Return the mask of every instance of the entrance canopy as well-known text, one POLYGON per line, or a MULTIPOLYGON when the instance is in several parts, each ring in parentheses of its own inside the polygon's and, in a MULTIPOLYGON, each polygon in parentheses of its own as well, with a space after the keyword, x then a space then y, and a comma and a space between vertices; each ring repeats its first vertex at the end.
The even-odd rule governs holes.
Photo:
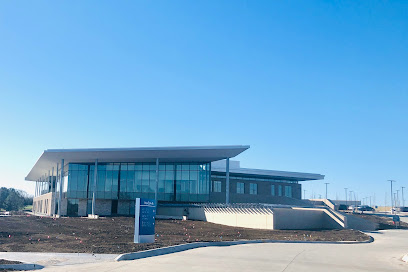
POLYGON ((249 145, 239 145, 235 146, 205 146, 183 147, 154 147, 132 148, 122 148, 68 149, 51 149, 45 150, 29 173, 25 179, 35 181, 48 174, 49 171, 64 159, 64 164, 73 163, 93 163, 98 159, 98 163, 133 162, 156 162, 156 158, 161 162, 195 162, 206 163, 234 157, 238 155, 249 148, 249 145))

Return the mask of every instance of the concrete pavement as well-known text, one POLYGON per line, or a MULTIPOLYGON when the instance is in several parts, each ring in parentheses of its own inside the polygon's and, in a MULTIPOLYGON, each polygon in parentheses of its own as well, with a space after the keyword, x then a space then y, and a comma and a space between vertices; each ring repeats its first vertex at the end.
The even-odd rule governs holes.
POLYGON ((91 263, 107 261, 113 261, 118 254, 98 254, 76 253, 51 253, 29 252, 0 252, 0 259, 5 259, 13 261, 18 261, 26 263, 33 263, 45 266, 65 265, 82 264, 87 263, 91 263))
POLYGON ((379 271, 383 272, 392 271, 408 271, 408 264, 401 261, 401 257, 408 252, 408 230, 387 230, 371 234, 375 239, 374 243, 363 244, 254 244, 225 247, 214 247, 200 248, 178 253, 130 261, 114 262, 104 262, 75 265, 47 267, 42 271, 87 271, 132 271, 136 270, 143 271, 175 271, 179 272, 188 271, 276 271, 282 272, 299 271, 379 271))

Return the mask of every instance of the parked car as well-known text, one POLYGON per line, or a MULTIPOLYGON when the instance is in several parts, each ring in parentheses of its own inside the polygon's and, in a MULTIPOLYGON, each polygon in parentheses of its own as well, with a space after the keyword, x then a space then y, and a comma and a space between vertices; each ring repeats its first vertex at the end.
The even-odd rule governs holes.
POLYGON ((395 207, 395 210, 398 212, 408 212, 408 207, 395 207))
POLYGON ((338 207, 338 210, 342 211, 347 210, 348 210, 348 206, 344 204, 340 204, 338 207))
POLYGON ((373 211, 375 210, 371 207, 367 205, 361 205, 357 207, 357 211, 363 212, 366 211, 373 211))

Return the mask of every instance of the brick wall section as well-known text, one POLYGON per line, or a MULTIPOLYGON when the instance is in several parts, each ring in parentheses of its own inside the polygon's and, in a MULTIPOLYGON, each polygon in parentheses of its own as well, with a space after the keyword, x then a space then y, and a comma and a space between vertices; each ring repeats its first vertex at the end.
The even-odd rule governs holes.
MULTIPOLYGON (((301 200, 301 185, 294 183, 289 183, 269 182, 265 181, 243 180, 230 180, 230 203, 262 203, 279 204, 298 205, 302 205, 306 204, 301 200), (243 182, 245 189, 245 194, 237 194, 237 182, 243 182), (250 190, 250 183, 255 183, 258 187, 258 193, 253 195, 254 194, 249 194, 250 190), (284 196, 285 190, 285 186, 292 186, 292 198, 284 196), (280 184, 282 187, 282 196, 278 196, 278 187, 280 184), (271 193, 271 185, 275 185, 275 197, 271 193)), ((216 179, 222 182, 221 188, 221 192, 210 192, 210 203, 225 203, 226 198, 225 195, 226 187, 226 183, 225 179, 216 179)))
POLYGON ((129 215, 130 213, 130 201, 120 200, 118 202, 118 214, 121 215, 129 215))
POLYGON ((80 199, 78 205, 78 216, 87 216, 87 200, 85 199, 80 199))
POLYGON ((103 216, 110 215, 111 215, 112 204, 112 200, 98 200, 98 198, 95 202, 95 214, 103 216))

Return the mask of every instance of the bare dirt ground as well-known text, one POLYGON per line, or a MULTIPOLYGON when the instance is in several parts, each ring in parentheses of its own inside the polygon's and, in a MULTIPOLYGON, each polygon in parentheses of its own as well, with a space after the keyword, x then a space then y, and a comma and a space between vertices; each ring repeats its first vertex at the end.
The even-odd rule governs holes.
POLYGON ((200 221, 160 220, 156 220, 156 242, 151 244, 133 244, 134 218, 128 217, 110 217, 93 220, 85 218, 63 218, 57 219, 32 216, 12 216, 0 218, 0 251, 31 252, 91 253, 117 253, 132 252, 192 242, 213 241, 250 240, 260 239, 308 241, 366 241, 370 237, 356 230, 262 230, 232 227, 200 221))
MULTIPOLYGON (((394 229, 397 227, 393 224, 392 217, 380 216, 372 214, 353 214, 353 215, 379 224, 378 230, 390 229, 394 229)), ((408 223, 402 222, 401 221, 397 228, 404 229, 408 229, 408 223)))

